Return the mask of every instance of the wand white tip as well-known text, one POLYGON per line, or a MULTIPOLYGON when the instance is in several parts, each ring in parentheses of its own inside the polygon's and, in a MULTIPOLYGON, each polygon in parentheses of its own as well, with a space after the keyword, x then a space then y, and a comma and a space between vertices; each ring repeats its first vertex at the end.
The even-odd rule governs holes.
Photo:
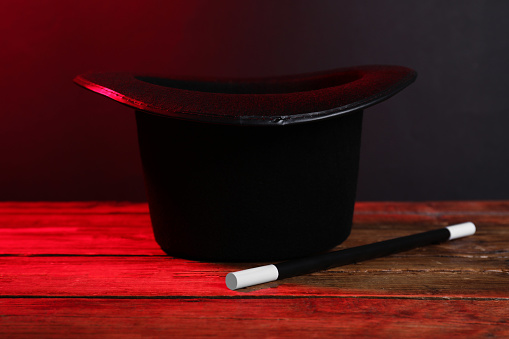
POLYGON ((445 227, 450 231, 450 236, 448 240, 451 240, 463 237, 469 236, 475 234, 476 230, 476 226, 471 222, 468 222, 460 224, 445 227))
POLYGON ((277 280, 279 273, 275 265, 265 265, 267 266, 262 266, 244 270, 230 273, 228 273, 225 279, 226 284, 229 289, 233 290, 258 284, 260 284, 272 281, 277 280))

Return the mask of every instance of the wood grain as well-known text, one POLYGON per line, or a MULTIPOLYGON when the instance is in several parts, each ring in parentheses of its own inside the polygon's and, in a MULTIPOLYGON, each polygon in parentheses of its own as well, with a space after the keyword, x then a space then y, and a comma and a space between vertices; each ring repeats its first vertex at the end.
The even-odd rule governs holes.
POLYGON ((438 296, 446 298, 455 297, 492 297, 509 298, 509 272, 505 259, 495 260, 483 258, 432 258, 420 256, 401 258, 382 258, 371 261, 264 284, 237 291, 231 291, 225 287, 224 278, 228 272, 251 267, 252 265, 215 264, 195 262, 163 257, 94 257, 85 259, 81 257, 7 257, 0 261, 2 295, 19 296, 86 296, 91 295, 114 296, 215 296, 250 295, 307 295, 344 296, 348 295, 371 296, 438 296))
POLYGON ((79 214, 65 214, 0 214, 0 230, 1 242, 0 255, 29 255, 52 254, 77 255, 161 255, 165 254, 155 242, 148 214, 121 214, 117 213, 109 214, 93 214, 89 213, 79 214))
POLYGON ((285 299, 192 299, 157 299, 153 300, 133 299, 116 300, 106 299, 0 299, 0 338, 37 336, 48 337, 110 338, 171 337, 204 337, 217 336, 223 338, 239 337, 258 338, 262 337, 301 338, 357 337, 366 338, 380 337, 385 338, 428 338, 433 337, 452 338, 509 337, 508 314, 508 302, 495 300, 404 300, 365 298, 307 298, 285 299))
POLYGON ((121 202, 109 201, 102 201, 100 202, 93 201, 89 202, 0 202, 0 214, 34 215, 39 214, 51 215, 70 214, 119 214, 144 214, 148 213, 148 203, 142 203, 121 202))
MULTIPOLYGON (((164 255, 154 240, 147 204, 106 203, 9 203, 0 203, 0 233, 1 239, 0 255, 36 255, 40 254, 101 255, 164 255)), ((453 208, 454 204, 447 202, 443 210, 439 208, 442 203, 383 203, 357 203, 351 237, 336 249, 356 246, 432 229, 467 220, 477 220, 478 231, 475 237, 477 246, 482 245, 484 252, 506 249, 500 244, 509 240, 509 228, 499 226, 504 218, 509 218, 509 202, 459 202, 457 208, 453 208), (494 231, 498 236, 492 237, 494 231), (469 209, 461 212, 461 208, 469 209), (448 223, 447 218, 453 220, 448 223)), ((460 242, 454 242, 455 246, 461 246, 465 251, 472 244, 470 239, 464 239, 460 242)), ((503 225, 509 225, 509 221, 503 225)))
POLYGON ((223 337, 243 336, 260 337, 330 337, 339 335, 361 337, 507 337, 509 312, 509 201, 471 202, 357 203, 351 237, 336 249, 342 249, 415 233, 470 220, 476 223, 478 231, 473 237, 420 248, 386 257, 235 291, 226 289, 224 278, 227 272, 251 267, 258 264, 203 263, 166 256, 154 242, 147 205, 111 202, 43 203, 0 202, 0 337, 112 337, 207 336, 219 334, 223 337))

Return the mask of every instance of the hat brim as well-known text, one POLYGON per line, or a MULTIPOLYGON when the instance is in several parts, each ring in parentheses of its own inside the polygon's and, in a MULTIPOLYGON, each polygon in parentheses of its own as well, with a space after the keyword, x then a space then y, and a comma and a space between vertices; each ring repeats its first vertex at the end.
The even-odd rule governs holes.
POLYGON ((399 66, 384 66, 376 65, 345 68, 332 71, 293 76, 265 79, 218 79, 173 77, 169 78, 144 76, 127 73, 94 73, 79 75, 74 80, 78 85, 139 110, 180 119, 202 122, 243 125, 284 125, 318 120, 369 107, 387 99, 405 88, 416 79, 417 73, 411 69, 399 66))

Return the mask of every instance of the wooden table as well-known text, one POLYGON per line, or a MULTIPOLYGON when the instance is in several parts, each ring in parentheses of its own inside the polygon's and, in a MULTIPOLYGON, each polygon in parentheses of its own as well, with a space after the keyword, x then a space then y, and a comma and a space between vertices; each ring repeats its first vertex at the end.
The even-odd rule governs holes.
POLYGON ((432 337, 509 337, 509 201, 497 202, 373 203, 358 203, 351 237, 338 248, 345 248, 410 234, 465 221, 473 221, 479 229, 475 236, 418 249, 378 259, 236 291, 229 291, 223 282, 227 272, 252 267, 254 264, 229 264, 196 262, 168 257, 158 247, 153 239, 147 204, 89 202, 71 203, 0 203, 0 338, 21 337, 206 337, 330 337, 335 336, 428 338, 432 337))

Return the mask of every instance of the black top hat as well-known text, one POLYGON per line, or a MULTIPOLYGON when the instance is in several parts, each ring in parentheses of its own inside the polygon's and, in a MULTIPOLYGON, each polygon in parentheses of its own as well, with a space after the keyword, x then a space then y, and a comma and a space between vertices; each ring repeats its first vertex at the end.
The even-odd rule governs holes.
POLYGON ((142 76, 124 73, 104 73, 80 75, 74 79, 79 85, 136 109, 139 142, 152 223, 157 243, 169 254, 193 259, 219 261, 266 261, 292 258, 331 249, 349 236, 355 199, 363 109, 389 98, 413 82, 417 76, 414 70, 398 66, 362 66, 306 75, 265 79, 233 79, 169 78, 142 76))

